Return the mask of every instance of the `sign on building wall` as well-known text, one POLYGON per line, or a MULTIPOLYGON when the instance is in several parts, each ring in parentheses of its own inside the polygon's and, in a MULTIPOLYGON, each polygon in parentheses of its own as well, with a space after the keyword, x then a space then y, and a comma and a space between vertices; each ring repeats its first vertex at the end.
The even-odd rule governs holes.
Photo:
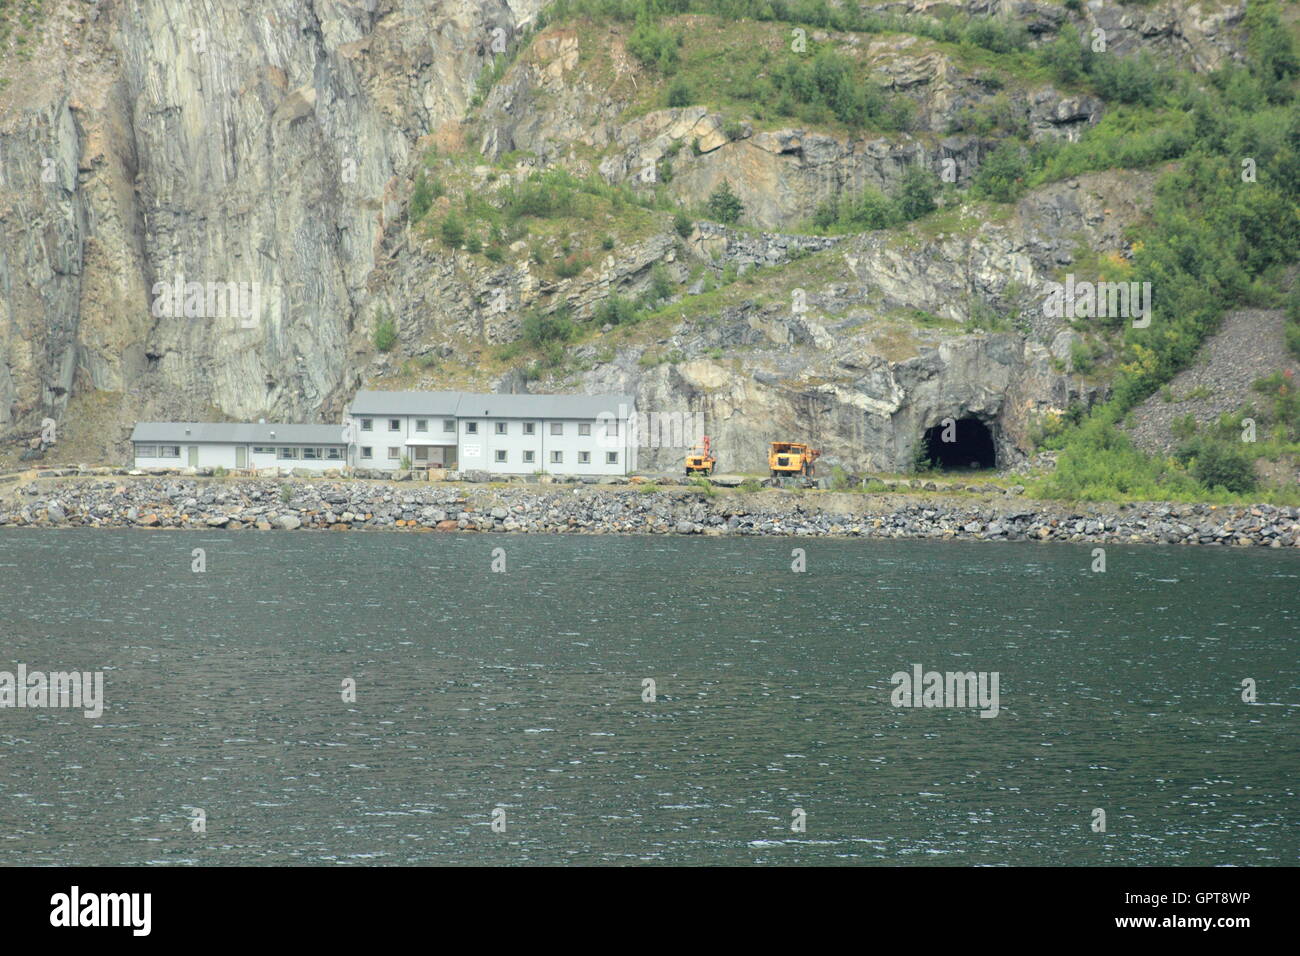
POLYGON ((476 458, 481 456, 481 446, 478 444, 467 444, 463 446, 464 457, 469 458, 476 458))

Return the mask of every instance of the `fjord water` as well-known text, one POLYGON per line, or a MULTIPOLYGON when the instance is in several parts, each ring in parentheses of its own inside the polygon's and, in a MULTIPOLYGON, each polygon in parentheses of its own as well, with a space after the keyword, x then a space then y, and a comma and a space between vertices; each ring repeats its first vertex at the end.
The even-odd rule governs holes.
POLYGON ((0 864, 542 864, 546 863, 1015 864, 1295 864, 1297 860, 1297 637, 1300 555, 1274 551, 1110 546, 1106 573, 1092 573, 1091 546, 900 541, 480 535, 6 530, 0 533, 0 669, 104 670, 106 709, 97 721, 67 710, 0 709, 0 864), (986 720, 972 710, 892 708, 890 676, 912 668, 1000 673, 1001 714, 986 720), (791 572, 792 548, 807 550, 807 572, 791 572), (1258 702, 1241 701, 1242 679, 1258 682, 1258 702), (191 832, 193 807, 206 813, 207 833, 191 832), (793 809, 806 810, 806 833, 791 832, 793 809), (1106 833, 1091 831, 1094 807, 1106 810, 1106 833), (192 549, 204 548, 207 572, 192 572, 192 549), (343 679, 356 679, 356 703, 342 701, 343 679), (494 548, 504 548, 506 572, 491 572, 494 548), (490 828, 495 807, 505 807, 505 833, 490 828), (643 679, 656 681, 657 701, 643 702, 643 679))

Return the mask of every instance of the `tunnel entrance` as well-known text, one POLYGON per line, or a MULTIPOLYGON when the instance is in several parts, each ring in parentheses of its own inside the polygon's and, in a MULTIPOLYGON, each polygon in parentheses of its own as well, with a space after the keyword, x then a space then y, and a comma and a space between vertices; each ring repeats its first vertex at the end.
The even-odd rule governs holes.
POLYGON ((948 419, 928 429, 924 434, 918 461, 923 464, 928 461, 931 467, 946 470, 992 469, 996 467, 996 449, 991 430, 982 422, 972 417, 954 420, 948 419))

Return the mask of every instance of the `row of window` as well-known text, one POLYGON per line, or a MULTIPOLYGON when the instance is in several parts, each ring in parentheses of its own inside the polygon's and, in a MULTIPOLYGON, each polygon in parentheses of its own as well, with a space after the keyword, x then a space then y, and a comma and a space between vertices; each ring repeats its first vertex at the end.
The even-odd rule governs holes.
MULTIPOLYGON (((387 459, 394 461, 401 460, 401 447, 391 446, 387 448, 387 459)), ((362 446, 360 450, 360 459, 365 460, 374 460, 373 446, 362 446)), ((532 450, 523 450, 521 461, 526 464, 536 463, 536 453, 532 450)), ((564 464, 564 452, 556 450, 550 453, 551 464, 564 464)), ((507 450, 495 450, 495 463, 509 463, 507 450)), ((591 451, 578 451, 578 464, 591 464, 591 451)), ((617 465, 619 452, 606 452, 605 460, 608 465, 617 465)), ((421 461, 427 460, 427 449, 417 448, 415 458, 421 461)))
POLYGON ((342 460, 345 458, 343 447, 302 447, 301 449, 292 447, 254 447, 253 454, 268 454, 275 453, 278 459, 285 460, 342 460))
MULTIPOLYGON (((551 435, 560 436, 564 435, 565 422, 550 422, 549 427, 551 435)), ((619 436, 619 422, 609 420, 606 424, 606 435, 612 437, 619 436)), ((429 419, 415 419, 415 433, 428 433, 429 419)), ((374 418, 361 418, 360 431, 365 432, 374 431, 374 418)), ((536 435, 536 422, 522 422, 522 435, 536 435)), ((388 419, 388 431, 401 433, 402 429, 401 419, 388 419)), ((443 419, 443 432, 447 434, 455 434, 455 419, 443 419)), ((478 421, 465 421, 465 434, 478 434, 478 421)), ((494 422, 495 434, 504 435, 509 434, 507 422, 494 422)), ((578 423, 578 436, 591 436, 591 423, 578 423)))
MULTIPOLYGON (((281 460, 345 460, 344 449, 340 447, 296 447, 254 446, 252 450, 254 454, 265 455, 274 455, 281 460)), ((144 458, 179 458, 181 454, 181 445, 144 445, 136 445, 136 456, 144 458)))

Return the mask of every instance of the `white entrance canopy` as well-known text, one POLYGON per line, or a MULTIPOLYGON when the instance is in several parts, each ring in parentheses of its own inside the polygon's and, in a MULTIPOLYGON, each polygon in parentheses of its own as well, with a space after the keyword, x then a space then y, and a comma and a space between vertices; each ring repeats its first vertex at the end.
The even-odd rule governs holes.
POLYGON ((448 442, 422 438, 413 438, 405 441, 405 445, 411 447, 455 447, 455 441, 448 442))

